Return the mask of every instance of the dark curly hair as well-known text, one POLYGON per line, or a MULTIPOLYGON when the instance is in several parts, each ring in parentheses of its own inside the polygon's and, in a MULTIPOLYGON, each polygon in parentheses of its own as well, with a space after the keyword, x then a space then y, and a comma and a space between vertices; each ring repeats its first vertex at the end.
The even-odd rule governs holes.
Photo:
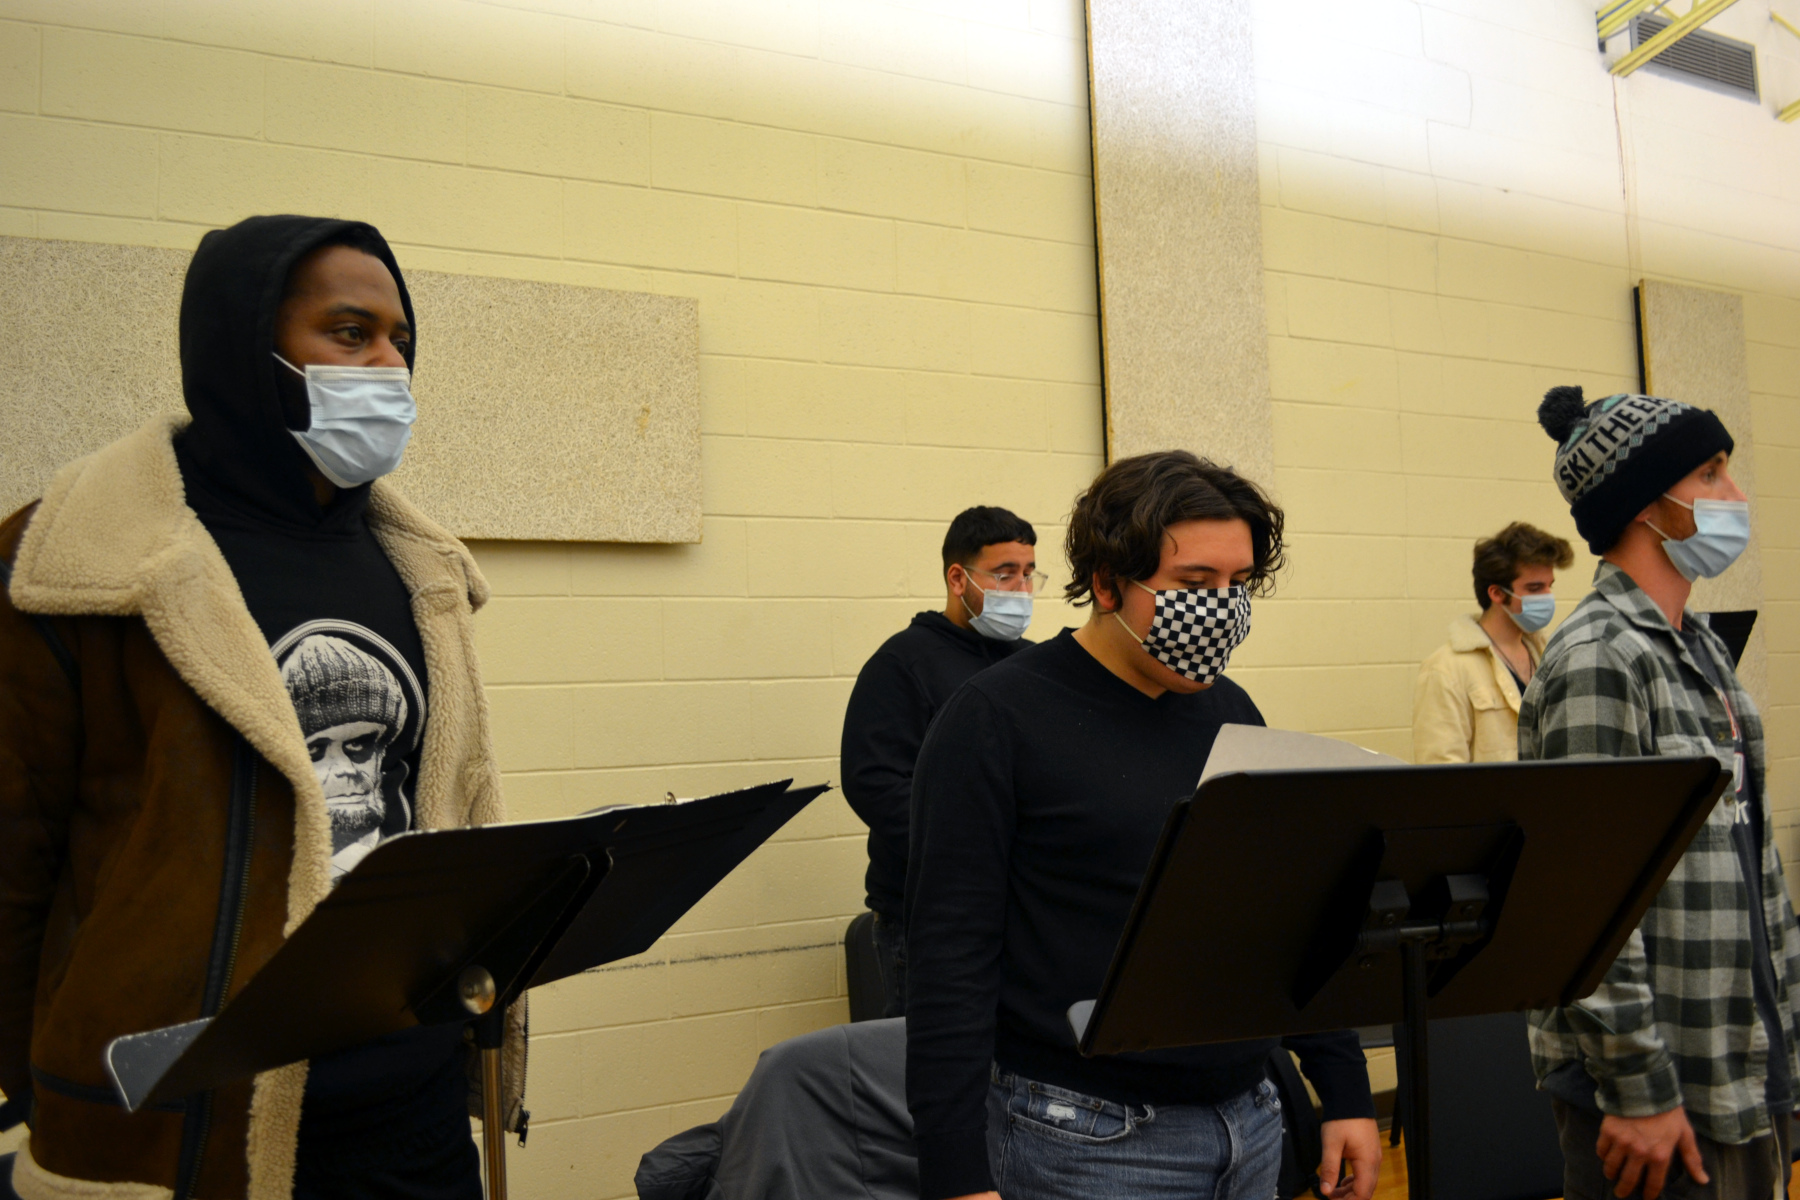
POLYGON ((1474 549, 1472 575, 1475 595, 1483 611, 1492 606, 1487 587, 1493 584, 1510 591, 1522 568, 1528 566, 1550 566, 1560 570, 1569 568, 1573 563, 1573 549, 1568 541, 1523 522, 1513 522, 1492 537, 1478 540, 1474 549))
POLYGON ((1161 563, 1165 533, 1170 525, 1189 520, 1242 520, 1249 524, 1254 564, 1247 585, 1252 595, 1265 595, 1273 590, 1273 577, 1286 563, 1283 542, 1284 513, 1257 485, 1232 470, 1185 451, 1163 451, 1122 459, 1110 464, 1076 500, 1067 530, 1066 552, 1073 576, 1064 588, 1067 601, 1078 606, 1093 602, 1095 576, 1105 581, 1115 603, 1120 599, 1119 581, 1142 580, 1155 574, 1161 563))

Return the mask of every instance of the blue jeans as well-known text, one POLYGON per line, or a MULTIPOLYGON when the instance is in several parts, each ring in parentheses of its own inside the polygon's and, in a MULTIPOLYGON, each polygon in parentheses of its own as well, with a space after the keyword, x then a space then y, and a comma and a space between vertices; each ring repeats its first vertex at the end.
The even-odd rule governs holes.
POLYGON ((1006 1200, 1090 1200, 1094 1197, 1162 1200, 1274 1200, 1280 1171, 1282 1136, 1281 1108, 1273 1084, 1265 1080, 1238 1096, 1217 1105, 1123 1105, 1008 1074, 996 1067, 989 1092, 988 1153, 996 1188, 1006 1200))

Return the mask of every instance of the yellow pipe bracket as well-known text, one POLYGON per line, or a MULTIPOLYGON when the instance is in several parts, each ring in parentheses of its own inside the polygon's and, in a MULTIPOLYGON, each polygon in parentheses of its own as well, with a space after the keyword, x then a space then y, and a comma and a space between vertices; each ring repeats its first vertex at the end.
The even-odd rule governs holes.
POLYGON ((1597 15, 1597 30, 1599 38, 1602 43, 1626 27, 1634 17, 1662 6, 1665 0, 1619 0, 1619 2, 1601 10, 1597 15))
MULTIPOLYGON (((1777 113, 1778 119, 1787 123, 1792 123, 1800 119, 1800 100, 1791 103, 1777 113)), ((1796 36, 1800 38, 1800 28, 1787 20, 1778 13, 1771 10, 1770 14, 1771 20, 1796 36)))

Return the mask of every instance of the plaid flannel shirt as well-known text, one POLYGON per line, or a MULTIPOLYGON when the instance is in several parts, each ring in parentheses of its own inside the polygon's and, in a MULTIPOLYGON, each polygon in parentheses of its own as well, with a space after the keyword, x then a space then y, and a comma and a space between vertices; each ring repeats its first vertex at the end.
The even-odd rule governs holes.
MULTIPOLYGON (((1593 995, 1573 1005, 1530 1013, 1530 1047, 1537 1078, 1570 1061, 1581 1062, 1595 1081, 1602 1112, 1647 1117, 1683 1104, 1695 1131, 1722 1144, 1740 1144, 1771 1130, 1765 1095, 1769 1039, 1754 1007, 1750 898, 1731 839, 1732 823, 1747 816, 1729 794, 1718 804, 1593 995)), ((1520 759, 1712 754, 1730 771, 1736 754, 1729 715, 1662 612, 1621 569, 1602 562, 1592 591, 1555 634, 1523 700, 1519 725, 1520 759)), ((1791 1078, 1798 1079, 1794 980, 1800 980, 1800 940, 1772 834, 1774 826, 1764 789, 1764 729, 1753 703, 1736 678, 1727 648, 1703 621, 1684 611, 1712 653, 1748 745, 1747 767, 1764 823, 1760 891, 1791 1078)))

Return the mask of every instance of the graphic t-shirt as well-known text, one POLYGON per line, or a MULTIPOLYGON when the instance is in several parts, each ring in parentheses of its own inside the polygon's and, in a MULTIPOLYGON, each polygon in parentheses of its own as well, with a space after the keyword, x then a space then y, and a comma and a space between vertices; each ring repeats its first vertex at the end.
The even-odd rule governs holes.
MULTIPOLYGON (((281 671, 329 809, 333 845, 331 872, 334 885, 381 841, 416 827, 416 787, 430 711, 430 681, 408 591, 365 519, 362 507, 329 510, 317 529, 300 528, 232 508, 183 462, 189 502, 219 546, 281 671)), ((411 1153, 401 1147, 455 1124, 466 1141, 467 1125, 462 1115, 461 1026, 454 1024, 413 1028, 310 1061, 298 1150, 303 1160, 339 1157, 354 1143, 360 1161, 411 1153), (371 1130, 383 1131, 378 1146, 362 1147, 371 1130)))
POLYGON ((412 795, 428 706, 419 674, 393 643, 356 621, 329 618, 304 621, 276 639, 271 648, 279 665, 328 806, 333 842, 331 876, 333 884, 382 841, 412 828, 412 795))
POLYGON ((208 519, 209 528, 232 567, 251 614, 269 642, 292 701, 329 810, 333 841, 331 876, 334 884, 381 841, 412 828, 421 747, 429 715, 429 682, 407 589, 364 521, 349 531, 305 536, 208 519))

